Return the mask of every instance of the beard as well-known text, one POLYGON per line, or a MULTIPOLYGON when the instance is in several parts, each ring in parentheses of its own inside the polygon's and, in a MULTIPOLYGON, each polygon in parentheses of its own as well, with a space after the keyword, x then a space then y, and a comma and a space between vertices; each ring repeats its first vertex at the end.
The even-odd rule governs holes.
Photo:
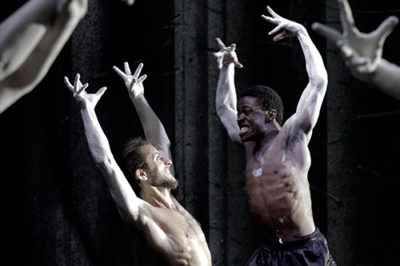
POLYGON ((152 179, 151 184, 156 187, 167 188, 172 190, 176 189, 178 185, 178 181, 171 175, 167 175, 159 173, 153 175, 154 178, 152 179))

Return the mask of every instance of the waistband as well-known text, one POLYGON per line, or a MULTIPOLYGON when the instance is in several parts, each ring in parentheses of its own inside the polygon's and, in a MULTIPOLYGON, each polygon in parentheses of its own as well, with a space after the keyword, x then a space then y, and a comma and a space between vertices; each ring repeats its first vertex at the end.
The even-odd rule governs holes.
POLYGON ((269 247, 279 249, 294 249, 298 248, 303 247, 307 244, 310 243, 317 241, 325 241, 325 238, 316 226, 315 232, 311 233, 311 234, 293 239, 283 240, 285 239, 273 238, 269 238, 265 239, 265 244, 269 247))

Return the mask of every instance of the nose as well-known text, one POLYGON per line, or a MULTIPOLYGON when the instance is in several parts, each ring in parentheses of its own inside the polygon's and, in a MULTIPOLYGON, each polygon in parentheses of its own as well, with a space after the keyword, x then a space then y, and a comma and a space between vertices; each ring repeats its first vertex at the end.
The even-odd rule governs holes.
POLYGON ((162 159, 164 164, 167 166, 168 166, 172 165, 172 161, 167 158, 168 157, 163 157, 163 159, 162 159))
POLYGON ((240 113, 237 118, 237 121, 239 121, 243 120, 244 114, 242 113, 240 113))

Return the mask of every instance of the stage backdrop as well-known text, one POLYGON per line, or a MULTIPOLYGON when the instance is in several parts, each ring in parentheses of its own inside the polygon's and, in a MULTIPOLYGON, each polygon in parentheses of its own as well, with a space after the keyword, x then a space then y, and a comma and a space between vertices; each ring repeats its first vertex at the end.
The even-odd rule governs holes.
MULTIPOLYGON (((184 207, 200 222, 211 249, 213 265, 244 265, 252 253, 263 241, 263 232, 250 215, 245 189, 243 148, 231 142, 216 115, 215 99, 218 71, 212 52, 219 50, 214 38, 219 37, 227 44, 236 42, 238 56, 244 68, 236 71, 236 86, 239 93, 247 86, 259 84, 267 85, 277 90, 284 102, 286 119, 293 113, 298 100, 308 81, 302 51, 296 38, 273 43, 268 33, 273 27, 260 18, 268 3, 278 14, 304 24, 324 59, 329 75, 328 93, 310 144, 312 164, 309 176, 316 224, 326 236, 332 253, 338 265, 397 265, 397 250, 400 233, 396 216, 400 181, 397 170, 400 148, 399 130, 400 102, 351 77, 337 51, 322 38, 312 32, 311 23, 318 21, 341 29, 336 0, 280 0, 217 0, 199 1, 177 0, 137 0, 132 8, 117 0, 90 0, 88 11, 48 74, 34 91, 20 100, 0 116, 0 149, 2 189, 6 196, 3 207, 7 226, 3 227, 7 248, 7 265, 75 266, 90 265, 162 265, 139 233, 124 223, 120 217, 101 174, 96 168, 89 153, 78 106, 63 83, 63 76, 71 78, 80 72, 82 81, 90 83, 88 91, 93 92, 105 85, 108 89, 95 110, 117 161, 122 168, 121 152, 128 138, 143 135, 141 125, 122 80, 112 70, 113 64, 121 68, 127 60, 133 69, 141 62, 148 77, 144 84, 146 97, 164 125, 171 140, 175 171, 180 183, 175 195, 184 207)), ((375 29, 383 19, 390 15, 400 16, 400 2, 392 0, 350 1, 358 27, 365 33, 375 29)), ((400 65, 400 30, 396 29, 387 40, 383 57, 400 65)), ((2 21, 26 1, 18 1, 1 3, 0 14, 2 21)), ((126 174, 137 192, 137 187, 131 177, 126 174)))

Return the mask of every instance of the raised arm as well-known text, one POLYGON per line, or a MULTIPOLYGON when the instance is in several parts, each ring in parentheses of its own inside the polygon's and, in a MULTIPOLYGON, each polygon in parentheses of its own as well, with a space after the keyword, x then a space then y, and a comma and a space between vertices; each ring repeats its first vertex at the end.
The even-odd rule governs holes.
POLYGON ((74 97, 81 107, 81 113, 84 125, 85 132, 91 154, 97 166, 102 173, 105 179, 112 196, 116 203, 119 211, 122 216, 129 219, 131 218, 135 221, 139 220, 141 212, 143 212, 145 202, 136 196, 134 192, 114 158, 111 151, 108 141, 99 123, 94 109, 97 103, 105 91, 105 87, 101 88, 96 94, 89 94, 84 90, 88 87, 87 83, 83 85, 81 84, 79 74, 77 74, 73 86, 69 81, 67 77, 64 78, 65 83, 72 93, 74 97))
POLYGON ((146 75, 140 76, 140 73, 143 67, 141 62, 132 76, 132 74, 128 63, 125 61, 124 66, 125 73, 118 68, 119 67, 113 66, 113 68, 118 75, 123 79, 128 90, 129 96, 133 103, 142 124, 146 138, 149 141, 154 144, 163 155, 168 157, 172 162, 172 158, 170 150, 170 141, 163 125, 149 104, 144 96, 144 91, 143 82, 147 77, 146 75))
POLYGON ((346 64, 353 76, 362 81, 373 84, 384 92, 400 101, 400 67, 382 58, 383 48, 385 40, 398 23, 398 18, 394 16, 389 17, 375 30, 367 34, 361 32, 356 28, 352 12, 349 4, 347 0, 338 0, 340 11, 340 18, 343 31, 342 33, 334 29, 319 23, 313 23, 312 28, 319 34, 325 37, 337 47, 341 52, 346 64))
POLYGON ((241 143, 239 135, 239 128, 237 124, 237 113, 236 109, 237 103, 237 99, 234 78, 235 67, 242 68, 243 65, 239 63, 235 50, 237 45, 233 44, 227 48, 219 38, 215 38, 219 46, 220 50, 214 54, 217 59, 218 68, 220 69, 219 77, 216 94, 216 108, 217 114, 228 133, 231 140, 236 142, 241 143))
POLYGON ((87 0, 31 0, 3 22, 0 27, 0 113, 24 95, 31 91, 44 77, 66 42, 81 19, 86 14, 87 8, 87 0))
POLYGON ((272 40, 277 41, 288 36, 293 35, 297 36, 302 48, 305 57, 306 67, 309 79, 308 83, 300 98, 299 102, 297 106, 296 113, 286 122, 294 123, 294 125, 299 127, 307 136, 309 142, 312 130, 316 123, 319 116, 320 109, 326 92, 327 84, 327 73, 320 54, 310 38, 305 27, 297 23, 286 19, 278 15, 269 6, 267 8, 272 17, 262 16, 265 20, 277 25, 268 35, 278 34, 272 40), (284 31, 278 33, 281 29, 284 31))

